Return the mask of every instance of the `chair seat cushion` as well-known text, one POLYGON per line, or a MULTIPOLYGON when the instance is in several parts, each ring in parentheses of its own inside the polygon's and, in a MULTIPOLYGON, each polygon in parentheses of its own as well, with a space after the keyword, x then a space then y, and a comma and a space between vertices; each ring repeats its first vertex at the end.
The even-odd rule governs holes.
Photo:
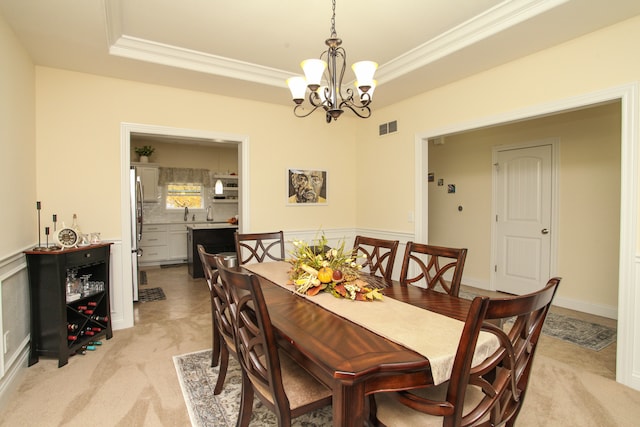
MULTIPOLYGON (((319 400, 332 397, 332 391, 318 381, 296 362, 289 357, 286 353, 280 351, 279 355, 281 368, 283 386, 288 399, 292 413, 297 409, 316 402, 319 400)), ((253 386, 258 388, 262 395, 266 397, 273 404, 272 396, 268 390, 261 388, 259 381, 252 381, 253 386)))
POLYGON ((298 408, 317 401, 324 398, 331 398, 332 394, 331 390, 318 381, 296 362, 291 359, 286 353, 280 351, 280 360, 281 364, 283 385, 288 398, 290 402, 290 406, 292 411, 298 408))
MULTIPOLYGON (((387 393, 379 393, 375 395, 377 410, 376 414, 379 421, 388 426, 399 427, 414 427, 416 426, 427 427, 443 426, 443 417, 427 414, 413 409, 406 406, 398 401, 396 392, 389 392, 387 393)), ((445 383, 438 386, 430 387, 412 391, 413 394, 428 399, 436 401, 445 401, 449 383, 445 383)), ((463 414, 468 413, 477 406, 484 396, 480 388, 473 386, 469 386, 465 395, 465 401, 463 410, 463 414)))

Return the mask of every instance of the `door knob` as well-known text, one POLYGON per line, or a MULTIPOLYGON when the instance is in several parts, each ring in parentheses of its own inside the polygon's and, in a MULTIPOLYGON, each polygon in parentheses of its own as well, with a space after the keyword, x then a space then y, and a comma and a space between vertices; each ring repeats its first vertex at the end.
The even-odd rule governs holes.
POLYGON ((545 228, 541 230, 541 233, 545 235, 549 233, 549 230, 546 228, 545 228))

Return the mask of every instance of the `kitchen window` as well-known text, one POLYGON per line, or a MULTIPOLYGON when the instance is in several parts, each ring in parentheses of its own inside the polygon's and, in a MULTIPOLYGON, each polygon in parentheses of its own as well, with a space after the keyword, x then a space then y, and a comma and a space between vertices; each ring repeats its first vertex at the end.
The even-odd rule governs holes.
POLYGON ((166 210, 189 208, 198 209, 204 209, 204 188, 202 184, 180 183, 174 183, 166 185, 166 210))

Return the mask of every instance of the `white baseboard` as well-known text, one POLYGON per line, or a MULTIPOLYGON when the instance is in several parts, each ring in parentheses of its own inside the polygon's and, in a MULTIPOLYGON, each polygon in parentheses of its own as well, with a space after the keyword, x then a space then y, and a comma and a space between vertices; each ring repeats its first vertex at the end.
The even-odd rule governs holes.
MULTIPOLYGON (((618 319, 618 312, 617 307, 578 300, 570 298, 562 297, 556 295, 553 302, 553 306, 561 307, 594 315, 600 316, 612 319, 618 319)), ((468 277, 463 277, 463 285, 490 291, 489 281, 481 280, 468 277)))
POLYGON ((618 312, 617 307, 598 304, 567 298, 556 296, 554 299, 553 305, 573 310, 587 313, 612 319, 618 319, 618 312))
POLYGON ((21 353, 14 363, 8 369, 0 382, 0 413, 3 412, 11 397, 15 392, 21 383, 28 367, 28 364, 29 346, 23 349, 21 353))

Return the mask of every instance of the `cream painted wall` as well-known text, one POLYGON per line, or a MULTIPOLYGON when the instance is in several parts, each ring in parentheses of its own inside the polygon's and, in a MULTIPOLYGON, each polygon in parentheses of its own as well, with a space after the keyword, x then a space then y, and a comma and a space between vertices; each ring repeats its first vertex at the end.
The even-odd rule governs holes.
MULTIPOLYGON (((36 201, 38 200, 36 190, 35 143, 35 78, 34 65, 28 55, 4 20, 0 16, 0 51, 3 57, 0 69, 0 130, 0 143, 2 155, 0 157, 0 176, 3 183, 1 193, 3 202, 2 223, 9 229, 0 240, 0 260, 16 252, 29 248, 37 242, 36 201)), ((41 237, 44 243, 44 228, 41 237)))
POLYGON ((103 239, 120 239, 120 124, 124 122, 215 131, 249 136, 249 165, 251 173, 250 194, 250 224, 254 230, 279 229, 291 230, 355 226, 356 201, 353 196, 356 171, 354 165, 356 120, 346 117, 329 127, 321 114, 304 120, 294 117, 290 109, 285 107, 84 74, 36 66, 37 114, 37 165, 39 172, 37 186, 46 207, 46 216, 57 211, 60 219, 70 221, 73 213, 78 213, 83 228, 101 231, 103 239), (322 207, 286 207, 286 167, 325 169, 329 172, 329 205, 322 207), (88 161, 92 166, 89 172, 84 166, 88 161))
MULTIPOLYGON (((33 248, 38 242, 36 203, 38 196, 36 186, 35 147, 35 79, 34 64, 2 17, 0 15, 0 51, 2 55, 0 70, 0 176, 2 183, 0 197, 3 202, 1 217, 2 237, 0 241, 0 334, 3 338, 0 342, 0 409, 6 404, 10 395, 17 387, 26 363, 30 329, 29 288, 26 261, 22 251, 33 248)), ((43 228, 41 236, 42 244, 46 241, 43 228)))
POLYGON ((563 277, 562 286, 565 297, 585 302, 614 308, 618 306, 617 279, 619 262, 620 209, 620 102, 533 120, 454 135, 446 137, 444 145, 429 145, 429 171, 435 173, 435 182, 429 184, 429 243, 448 246, 468 247, 469 251, 465 265, 465 278, 488 285, 491 273, 492 147, 545 140, 552 138, 559 138, 559 224, 552 227, 553 232, 558 233, 558 270, 551 273, 563 277), (447 194, 448 183, 456 184, 456 194, 447 194), (436 186, 439 178, 444 180, 444 186, 436 186), (456 211, 458 204, 465 209, 461 212, 456 211))
MULTIPOLYGON (((364 162, 357 163, 359 168, 357 202, 359 227, 397 230, 414 232, 414 225, 406 220, 406 213, 415 210, 414 200, 415 158, 414 148, 416 135, 435 129, 445 128, 537 105, 606 89, 640 80, 640 57, 634 54, 640 34, 640 16, 579 38, 434 90, 416 96, 386 108, 375 109, 371 119, 359 127, 358 154, 366 153, 364 162), (377 124, 398 119, 398 135, 377 138, 377 124), (383 197, 384 212, 380 212, 380 202, 367 191, 372 181, 376 183, 376 193, 383 197), (385 177, 390 175, 393 179, 383 180, 381 174, 385 177)), ((384 90, 384 85, 380 85, 379 90, 384 90)))

